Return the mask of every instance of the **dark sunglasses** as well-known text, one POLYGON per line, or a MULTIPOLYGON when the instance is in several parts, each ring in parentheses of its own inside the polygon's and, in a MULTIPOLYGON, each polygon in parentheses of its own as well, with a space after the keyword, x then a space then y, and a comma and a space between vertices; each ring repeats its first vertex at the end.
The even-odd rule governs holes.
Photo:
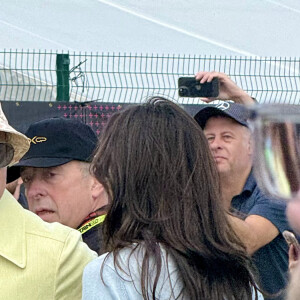
POLYGON ((0 143, 0 168, 2 168, 8 166, 12 160, 14 156, 14 149, 11 144, 5 143, 0 143))

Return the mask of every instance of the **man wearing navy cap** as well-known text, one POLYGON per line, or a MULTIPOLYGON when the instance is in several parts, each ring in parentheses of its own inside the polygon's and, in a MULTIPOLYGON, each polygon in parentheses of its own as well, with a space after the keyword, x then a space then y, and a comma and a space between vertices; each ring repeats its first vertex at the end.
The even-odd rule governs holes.
POLYGON ((58 222, 78 230, 82 233, 83 241, 87 243, 91 249, 99 253, 101 241, 101 236, 99 230, 99 226, 103 221, 106 213, 107 197, 103 187, 90 173, 89 168, 98 139, 96 135, 89 126, 81 122, 64 118, 51 118, 31 124, 25 135, 31 140, 29 152, 12 168, 19 168, 21 177, 25 187, 25 194, 27 198, 29 209, 47 222, 58 222))
POLYGON ((29 211, 22 208, 9 192, 5 188, 7 166, 15 164, 26 153, 30 146, 28 138, 10 126, 1 108, 0 103, 0 226, 1 230, 0 249, 0 300, 44 300, 48 299, 59 300, 65 299, 80 300, 82 292, 82 273, 86 264, 96 257, 96 253, 92 251, 82 242, 81 235, 72 229, 57 223, 50 224, 45 222, 29 211))
MULTIPOLYGON (((288 257, 288 247, 282 235, 283 230, 290 230, 285 215, 285 202, 269 198, 260 191, 252 173, 252 165, 253 143, 247 120, 249 112, 245 105, 229 102, 223 102, 216 105, 208 105, 202 108, 194 117, 197 122, 203 129, 219 172, 224 205, 228 211, 235 213, 240 217, 229 216, 236 232, 245 245, 248 253, 252 256, 259 273, 259 284, 262 289, 270 294, 274 294, 285 288, 287 283, 288 257)), ((274 298, 265 297, 265 299, 284 299, 284 292, 274 298)), ((223 83, 230 80, 221 74, 223 83)), ((214 76, 219 75, 214 72, 214 76)))

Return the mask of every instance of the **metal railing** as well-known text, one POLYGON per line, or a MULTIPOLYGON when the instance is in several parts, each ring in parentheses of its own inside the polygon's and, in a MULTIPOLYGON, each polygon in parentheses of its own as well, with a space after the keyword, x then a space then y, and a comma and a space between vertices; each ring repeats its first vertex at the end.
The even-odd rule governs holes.
POLYGON ((211 56, 135 54, 107 53, 79 53, 44 51, 2 50, 0 54, 0 101, 75 101, 82 102, 91 101, 117 103, 138 103, 148 96, 160 94, 176 100, 180 103, 191 104, 197 104, 201 101, 196 98, 179 98, 177 88, 178 77, 185 76, 192 76, 200 70, 225 72, 242 88, 261 103, 281 103, 300 104, 300 58, 252 57, 223 57, 211 56))

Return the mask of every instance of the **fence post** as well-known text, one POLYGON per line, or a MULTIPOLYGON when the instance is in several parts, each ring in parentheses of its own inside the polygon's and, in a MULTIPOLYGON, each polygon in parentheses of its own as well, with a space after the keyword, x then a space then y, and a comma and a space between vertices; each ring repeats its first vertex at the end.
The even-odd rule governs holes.
POLYGON ((70 90, 69 81, 69 67, 70 63, 69 54, 57 54, 56 59, 56 65, 57 85, 57 94, 56 101, 69 101, 69 88, 70 90))

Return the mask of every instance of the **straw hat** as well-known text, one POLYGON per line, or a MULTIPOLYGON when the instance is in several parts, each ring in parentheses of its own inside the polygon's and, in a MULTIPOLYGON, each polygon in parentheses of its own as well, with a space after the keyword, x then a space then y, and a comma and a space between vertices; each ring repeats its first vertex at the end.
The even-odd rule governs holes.
POLYGON ((5 132, 6 134, 6 142, 10 144, 11 144, 14 149, 14 155, 12 160, 9 165, 12 165, 19 161, 28 150, 30 146, 30 140, 24 135, 15 130, 14 128, 9 125, 7 120, 4 114, 0 103, 0 132, 5 132))

